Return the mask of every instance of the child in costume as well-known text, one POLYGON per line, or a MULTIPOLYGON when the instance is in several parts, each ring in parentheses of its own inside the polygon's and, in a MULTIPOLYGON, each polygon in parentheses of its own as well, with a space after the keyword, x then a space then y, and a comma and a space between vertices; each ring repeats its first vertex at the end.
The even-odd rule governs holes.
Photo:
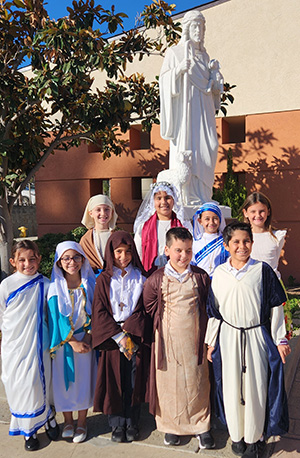
POLYGON ((159 182, 154 184, 141 205, 134 224, 134 240, 142 263, 146 271, 151 273, 157 268, 166 265, 167 259, 164 253, 166 232, 172 227, 180 227, 189 224, 184 222, 184 217, 183 208, 180 203, 176 187, 166 182, 159 182))
POLYGON ((209 320, 205 340, 208 345, 208 359, 213 363, 216 385, 216 412, 220 419, 227 424, 232 443, 232 450, 234 454, 248 458, 258 458, 265 448, 264 435, 281 435, 288 431, 288 418, 286 397, 284 389, 283 364, 286 356, 291 352, 285 336, 285 324, 282 304, 286 299, 284 291, 273 269, 266 263, 254 260, 250 256, 253 240, 250 226, 245 223, 235 222, 227 225, 223 233, 225 248, 231 253, 227 262, 217 267, 213 275, 210 299, 208 303, 209 320))
POLYGON ((215 446, 214 441, 210 433, 210 389, 208 363, 206 359, 206 347, 204 343, 207 321, 206 304, 210 281, 208 274, 197 266, 191 265, 193 239, 191 234, 186 228, 178 227, 169 230, 166 235, 166 242, 165 253, 170 258, 166 266, 155 271, 146 281, 144 287, 144 301, 146 312, 150 314, 154 323, 154 335, 152 346, 150 380, 150 399, 149 410, 155 417, 158 430, 165 433, 164 444, 169 445, 180 445, 180 435, 197 435, 200 447, 209 449, 215 446))
POLYGON ((242 210, 245 222, 248 222, 251 226, 253 237, 253 245, 251 254, 251 258, 261 261, 267 262, 272 267, 279 279, 280 279, 280 274, 278 270, 278 264, 282 249, 284 244, 287 231, 285 230, 274 230, 272 226, 272 209, 270 200, 262 192, 255 192, 248 196, 243 205, 242 210))
POLYGON ((95 284, 95 276, 84 252, 78 243, 71 241, 65 241, 57 245, 48 296, 48 306, 50 345, 50 351, 53 358, 52 365, 52 379, 54 395, 54 402, 56 411, 63 412, 65 422, 62 434, 63 438, 73 439, 74 444, 84 441, 87 435, 86 421, 87 411, 93 404, 93 400, 97 369, 95 353, 91 346, 91 316, 92 302, 95 284), (76 431, 74 431, 73 411, 78 411, 78 418, 76 431))
POLYGON ((39 448, 39 442, 35 432, 44 425, 48 436, 52 440, 58 439, 59 429, 53 416, 49 401, 51 397, 51 364, 49 350, 49 338, 48 334, 46 298, 49 285, 49 280, 38 273, 39 264, 41 259, 37 245, 29 240, 22 240, 14 245, 10 262, 15 269, 15 273, 2 281, 0 288, 0 327, 2 334, 1 354, 2 362, 2 379, 5 389, 8 403, 12 414, 9 432, 10 435, 25 435, 25 450, 31 451, 39 448))
POLYGON ((149 349, 145 348, 146 318, 142 300, 142 291, 145 278, 145 273, 140 261, 133 239, 126 231, 117 231, 112 234, 107 243, 105 254, 104 270, 97 279, 93 303, 92 326, 93 347, 101 350, 98 365, 98 373, 94 404, 94 410, 107 414, 109 424, 112 428, 112 441, 120 442, 137 440, 139 433, 139 421, 140 405, 144 398, 147 378, 149 349))
POLYGON ((83 236, 80 241, 80 243, 97 277, 103 268, 104 259, 103 261, 107 241, 115 227, 118 216, 111 200, 108 196, 99 194, 90 198, 86 206, 81 223, 89 230, 83 236))
POLYGON ((216 267, 220 264, 224 263, 228 257, 228 253, 225 249, 223 242, 222 232, 225 226, 225 221, 220 208, 215 202, 207 202, 200 207, 193 217, 193 259, 192 263, 205 270, 211 278, 216 267))

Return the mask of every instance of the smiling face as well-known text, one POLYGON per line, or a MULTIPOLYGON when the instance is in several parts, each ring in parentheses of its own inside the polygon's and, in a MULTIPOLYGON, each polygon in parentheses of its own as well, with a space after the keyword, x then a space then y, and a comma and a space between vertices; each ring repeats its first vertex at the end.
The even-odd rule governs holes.
POLYGON ((80 270, 83 264, 83 256, 75 250, 71 249, 64 251, 59 261, 57 262, 58 266, 62 268, 67 276, 79 276, 80 278, 80 270))
POLYGON ((243 230, 235 230, 227 246, 224 242, 225 249, 230 252, 231 258, 231 262, 232 266, 239 270, 245 265, 248 260, 250 256, 253 243, 251 240, 250 236, 247 231, 243 230))
POLYGON ((154 207, 157 213, 158 219, 161 220, 170 220, 171 218, 174 201, 172 196, 167 194, 167 192, 163 191, 158 191, 154 196, 154 207))
POLYGON ((90 212, 89 210, 89 215, 94 219, 95 225, 96 230, 107 230, 109 227, 109 223, 112 217, 113 211, 111 207, 107 205, 103 204, 101 204, 94 207, 90 212))
POLYGON ((198 220, 199 222, 203 227, 205 232, 209 234, 217 233, 220 225, 220 221, 219 218, 214 212, 210 211, 204 211, 198 220))
POLYGON ((30 276, 35 274, 38 270, 41 258, 42 257, 36 255, 33 250, 28 249, 20 249, 16 251, 14 258, 10 258, 11 265, 15 268, 17 272, 30 276))
POLYGON ((254 232, 263 232, 266 230, 265 225, 267 219, 270 213, 268 207, 264 204, 260 202, 258 202, 254 204, 249 206, 247 210, 243 210, 244 215, 248 220, 252 228, 253 233, 254 232))
POLYGON ((171 245, 165 247, 165 253, 170 259, 170 263, 174 270, 175 270, 179 273, 183 273, 187 268, 192 258, 193 253, 192 250, 192 240, 188 239, 184 240, 178 239, 173 238, 173 241, 171 245))
POLYGON ((125 273, 125 268, 129 265, 132 260, 132 251, 130 246, 125 244, 120 244, 114 251, 114 262, 113 262, 116 267, 122 270, 122 273, 125 273))

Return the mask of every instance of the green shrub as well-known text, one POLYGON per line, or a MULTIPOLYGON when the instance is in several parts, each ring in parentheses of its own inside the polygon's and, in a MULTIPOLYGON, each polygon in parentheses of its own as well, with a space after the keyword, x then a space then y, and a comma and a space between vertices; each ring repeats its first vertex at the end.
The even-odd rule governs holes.
POLYGON ((46 234, 37 240, 37 243, 39 247, 40 253, 42 257, 41 262, 39 269, 40 273, 49 278, 51 277, 51 273, 54 261, 56 246, 61 242, 69 240, 79 242, 82 236, 88 230, 83 227, 78 227, 65 234, 61 233, 54 234, 50 233, 46 234))
POLYGON ((241 218, 239 211, 241 207, 247 196, 247 191, 245 186, 238 183, 238 176, 233 170, 233 166, 232 151, 230 147, 227 154, 227 170, 223 187, 217 188, 213 188, 213 199, 217 201, 222 205, 225 205, 231 208, 233 218, 241 218))

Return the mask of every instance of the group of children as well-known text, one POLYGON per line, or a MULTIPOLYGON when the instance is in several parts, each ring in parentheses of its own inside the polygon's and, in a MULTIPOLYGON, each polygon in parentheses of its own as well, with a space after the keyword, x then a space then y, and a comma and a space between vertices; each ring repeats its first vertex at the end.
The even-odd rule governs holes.
POLYGON ((242 211, 247 223, 233 222, 226 226, 219 206, 214 202, 203 203, 191 222, 185 221, 175 186, 164 182, 155 184, 139 210, 134 227, 135 237, 115 228, 117 216, 113 203, 107 196, 98 195, 91 198, 87 204, 82 222, 88 229, 79 244, 70 241, 60 243, 56 250, 51 282, 38 273, 40 257, 36 243, 25 240, 16 244, 10 261, 16 272, 0 284, 0 325, 2 332, 2 377, 12 415, 9 434, 25 436, 25 450, 38 449, 37 430, 44 425, 49 439, 56 440, 60 434, 53 412, 63 412, 64 422, 62 437, 79 444, 87 438, 86 419, 88 408, 107 414, 113 442, 136 441, 139 435, 140 404, 146 400, 167 445, 178 445, 182 435, 197 435, 200 448, 212 448, 216 446, 210 431, 210 381, 208 361, 212 362, 215 379, 215 413, 228 427, 234 455, 258 458, 266 436, 282 434, 288 430, 288 418, 283 381, 283 364, 290 350, 285 334, 283 306, 286 296, 278 278, 278 261, 284 241, 285 231, 272 231, 270 202, 262 193, 254 193, 245 200, 242 211), (73 411, 79 411, 75 429, 73 411))

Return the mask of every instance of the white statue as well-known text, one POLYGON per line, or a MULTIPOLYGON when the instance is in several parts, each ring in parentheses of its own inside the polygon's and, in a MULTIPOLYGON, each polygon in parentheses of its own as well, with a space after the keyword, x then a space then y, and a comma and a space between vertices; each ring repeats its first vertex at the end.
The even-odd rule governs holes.
MULTIPOLYGON (((184 15, 182 22, 183 32, 179 44, 168 49, 162 67, 159 80, 160 88, 161 113, 160 117, 161 137, 170 141, 169 169, 170 175, 178 174, 178 170, 182 168, 182 152, 184 157, 191 155, 191 163, 190 174, 185 173, 189 179, 180 192, 184 197, 184 205, 196 206, 211 200, 218 145, 215 116, 215 112, 219 107, 220 96, 223 89, 223 78, 219 70, 219 61, 210 60, 204 46, 205 19, 199 11, 190 11, 184 15)), ((161 181, 159 173, 156 181, 161 181)))

